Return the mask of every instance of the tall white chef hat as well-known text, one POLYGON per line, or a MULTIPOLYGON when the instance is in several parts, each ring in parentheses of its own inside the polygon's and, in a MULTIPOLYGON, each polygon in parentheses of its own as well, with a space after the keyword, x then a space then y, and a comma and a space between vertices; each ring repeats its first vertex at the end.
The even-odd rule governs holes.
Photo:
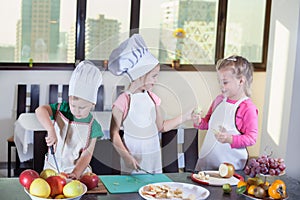
POLYGON ((98 89, 102 82, 102 75, 100 71, 92 62, 85 60, 79 63, 73 72, 71 78, 69 82, 69 96, 75 96, 81 98, 90 102, 96 104, 97 100, 97 97, 98 89))
POLYGON ((113 50, 109 57, 108 68, 114 75, 121 75, 125 73, 130 77, 131 81, 133 81, 144 75, 153 69, 159 62, 149 51, 142 37, 138 34, 135 34, 120 44, 120 46, 113 50))

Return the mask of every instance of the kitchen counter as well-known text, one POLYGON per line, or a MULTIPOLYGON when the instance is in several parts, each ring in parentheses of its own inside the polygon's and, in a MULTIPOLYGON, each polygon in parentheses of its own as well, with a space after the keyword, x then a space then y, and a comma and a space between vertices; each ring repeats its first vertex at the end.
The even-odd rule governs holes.
MULTIPOLYGON (((18 178, 0 178, 0 199, 11 200, 30 200, 30 197, 24 192, 23 188, 20 184, 18 178)), ((224 194, 221 187, 214 186, 210 186, 200 185, 210 191, 210 195, 207 199, 215 200, 226 199, 231 200, 250 199, 242 195, 237 195, 235 192, 235 187, 233 187, 233 191, 229 194, 224 194)), ((127 200, 142 200, 138 193, 116 194, 111 194, 107 193, 109 194, 99 195, 92 194, 84 195, 80 200, 95 200, 99 199, 104 200, 118 200, 122 199, 127 200)), ((286 175, 276 178, 282 179, 286 183, 287 187, 288 198, 289 200, 300 199, 300 183, 296 180, 286 175)), ((166 175, 176 182, 190 183, 191 184, 199 185, 191 180, 190 177, 191 173, 168 173, 166 175)), ((270 177, 272 178, 268 178, 268 181, 272 182, 275 177, 270 177)))

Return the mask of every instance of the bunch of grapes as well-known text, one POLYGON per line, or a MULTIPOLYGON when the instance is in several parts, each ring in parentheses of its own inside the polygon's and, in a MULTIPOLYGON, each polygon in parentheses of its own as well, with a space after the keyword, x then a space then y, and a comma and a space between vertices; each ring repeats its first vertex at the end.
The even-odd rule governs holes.
POLYGON ((250 159, 248 163, 244 169, 244 173, 249 176, 251 177, 255 177, 258 174, 269 175, 274 176, 276 175, 277 176, 283 173, 286 168, 286 166, 283 158, 272 158, 268 156, 264 155, 263 155, 259 157, 255 159, 255 158, 250 159))

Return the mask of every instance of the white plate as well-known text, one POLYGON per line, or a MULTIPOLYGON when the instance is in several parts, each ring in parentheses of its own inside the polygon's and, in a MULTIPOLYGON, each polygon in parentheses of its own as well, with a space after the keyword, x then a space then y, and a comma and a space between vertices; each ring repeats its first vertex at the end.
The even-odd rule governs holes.
MULTIPOLYGON (((195 185, 191 184, 175 182, 163 182, 159 183, 155 183, 146 185, 147 186, 152 185, 161 186, 165 185, 170 187, 171 189, 172 190, 181 189, 183 193, 183 198, 187 198, 190 195, 192 195, 196 197, 196 199, 194 200, 203 200, 207 198, 210 194, 210 192, 206 189, 200 186, 195 185)), ((139 189, 139 195, 142 197, 147 200, 151 200, 155 199, 153 196, 152 198, 144 195, 143 194, 142 192, 145 186, 144 186, 139 189)), ((174 200, 178 199, 180 198, 171 198, 174 200)), ((161 198, 160 200, 162 200, 161 198)))
POLYGON ((238 182, 244 178, 240 176, 237 174, 233 174, 235 175, 229 178, 223 178, 219 176, 219 172, 217 171, 202 171, 206 174, 208 174, 210 175, 208 180, 204 180, 197 178, 197 174, 193 174, 191 175, 191 179, 195 182, 206 185, 221 186, 224 184, 229 184, 232 186, 238 185, 237 184, 238 182))

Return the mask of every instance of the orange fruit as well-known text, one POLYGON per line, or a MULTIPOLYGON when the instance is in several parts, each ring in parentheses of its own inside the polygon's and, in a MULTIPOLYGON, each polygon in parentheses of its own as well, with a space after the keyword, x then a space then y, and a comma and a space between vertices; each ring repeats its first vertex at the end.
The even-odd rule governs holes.
POLYGON ((254 195, 254 189, 258 186, 254 185, 250 185, 247 191, 248 194, 250 195, 254 195))
POLYGON ((247 186, 247 183, 244 181, 239 181, 237 185, 238 188, 243 186, 247 186))

